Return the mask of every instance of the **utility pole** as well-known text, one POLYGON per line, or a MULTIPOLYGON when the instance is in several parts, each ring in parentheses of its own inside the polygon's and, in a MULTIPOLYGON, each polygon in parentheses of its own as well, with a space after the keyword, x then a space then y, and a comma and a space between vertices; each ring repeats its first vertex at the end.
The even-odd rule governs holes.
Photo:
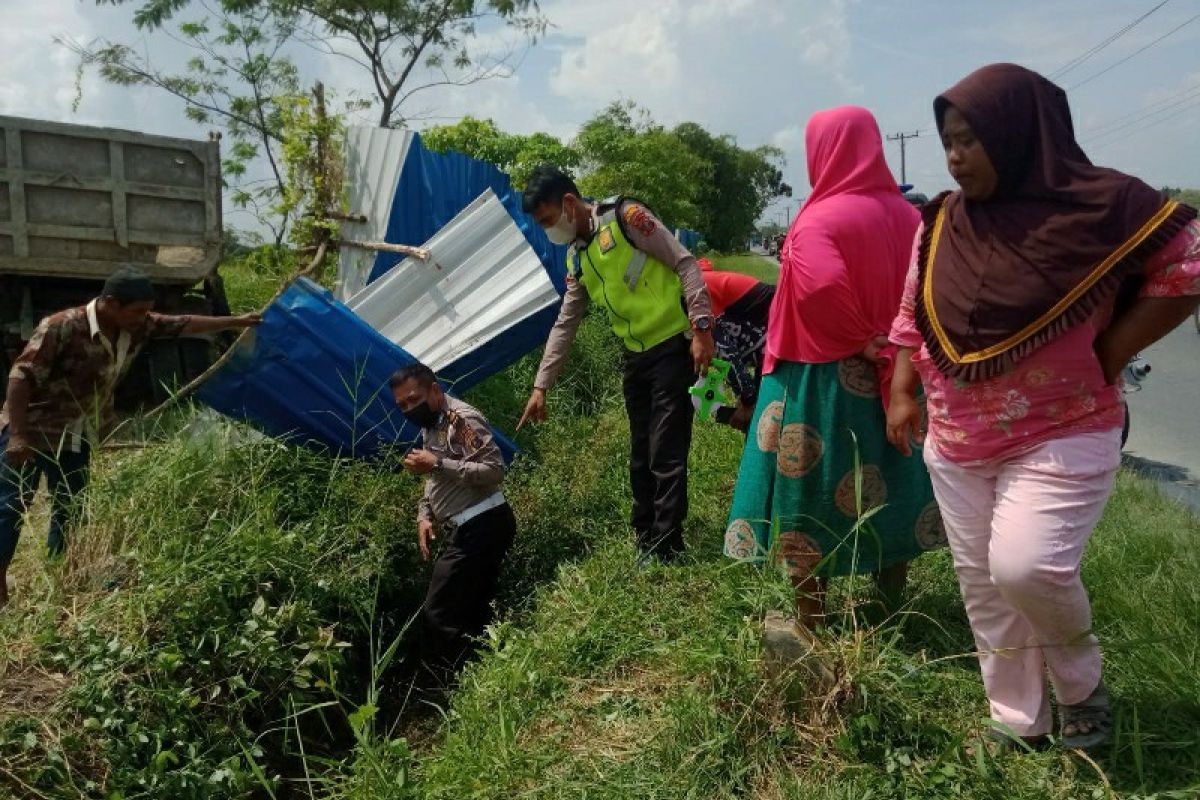
POLYGON ((899 141, 901 152, 901 170, 902 174, 901 179, 901 184, 907 184, 906 173, 906 140, 919 137, 921 131, 917 131, 910 133, 899 133, 892 135, 886 137, 888 141, 899 141))

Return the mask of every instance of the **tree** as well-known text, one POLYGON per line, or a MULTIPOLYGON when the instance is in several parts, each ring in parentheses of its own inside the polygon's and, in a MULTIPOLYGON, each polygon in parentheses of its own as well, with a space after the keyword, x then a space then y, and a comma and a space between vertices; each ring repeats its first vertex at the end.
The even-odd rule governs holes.
POLYGON ((199 123, 221 126, 232 143, 223 156, 223 167, 234 205, 250 209, 271 232, 277 245, 284 241, 298 204, 288 199, 287 170, 281 161, 287 135, 283 129, 284 119, 304 102, 291 52, 305 45, 331 57, 346 59, 362 67, 380 111, 381 126, 400 125, 407 119, 405 105, 419 93, 438 86, 459 86, 511 75, 518 46, 498 52, 472 53, 467 47, 481 25, 494 23, 516 30, 528 48, 547 27, 535 0, 213 0, 199 21, 176 22, 176 16, 192 5, 191 0, 96 0, 97 4, 118 6, 136 4, 132 18, 139 29, 168 36, 192 51, 184 67, 172 70, 155 65, 143 51, 123 43, 100 39, 87 44, 60 39, 80 57, 80 86, 85 69, 96 68, 104 79, 117 84, 158 87, 184 101, 186 116, 199 123), (252 177, 251 164, 262 158, 267 178, 252 177))
POLYGON ((712 165, 696 154, 678 137, 653 122, 646 111, 629 102, 614 102, 584 125, 573 144, 580 154, 584 176, 580 182, 581 191, 599 198, 620 194, 643 200, 669 226, 695 228, 700 225, 702 214, 699 201, 700 191, 711 179, 712 165))
POLYGON ((422 134, 426 146, 437 152, 457 151, 492 164, 508 174, 517 187, 523 186, 530 172, 539 164, 550 163, 566 170, 574 170, 580 163, 579 152, 552 136, 541 132, 528 135, 511 134, 501 131, 492 120, 481 120, 469 116, 452 125, 435 126, 422 134))
POLYGON ((1164 187, 1163 190, 1171 198, 1185 204, 1200 208, 1200 189, 1187 189, 1175 187, 1164 187))
MULTIPOLYGON (((326 55, 354 63, 369 75, 371 92, 379 103, 379 126, 398 127, 414 118, 406 112, 406 103, 419 94, 436 87, 463 86, 512 75, 520 54, 535 42, 548 25, 535 0, 219 0, 223 12, 267 14, 292 26, 296 40, 326 55), (472 52, 469 45, 481 25, 498 25, 517 33, 517 41, 494 51, 472 52)), ((141 3, 134 13, 135 24, 142 29, 159 29, 189 4, 190 0, 95 0, 101 4, 121 5, 133 2, 141 3)))
POLYGON ((282 140, 282 103, 300 93, 296 68, 281 52, 294 33, 293 24, 267 10, 230 2, 226 7, 196 21, 179 23, 172 37, 192 53, 181 71, 159 69, 146 54, 127 45, 103 39, 84 44, 67 39, 58 39, 80 58, 79 80, 86 68, 95 68, 106 81, 125 86, 146 86, 158 88, 184 101, 186 116, 199 124, 221 126, 231 142, 223 154, 222 167, 226 181, 234 187, 232 199, 236 206, 250 209, 261 222, 271 230, 277 244, 283 242, 289 222, 288 214, 276 214, 276 207, 285 190, 286 178, 278 155, 282 140), (261 156, 267 167, 266 178, 248 177, 249 165, 261 156))
POLYGON ((708 182, 699 188, 698 202, 700 209, 699 229, 704 232, 707 244, 719 250, 737 249, 754 232, 757 219, 772 200, 778 197, 791 195, 791 187, 784 183, 780 166, 785 157, 779 148, 765 146, 752 150, 740 149, 730 136, 713 136, 698 124, 689 122, 677 126, 673 132, 691 151, 711 165, 708 182))

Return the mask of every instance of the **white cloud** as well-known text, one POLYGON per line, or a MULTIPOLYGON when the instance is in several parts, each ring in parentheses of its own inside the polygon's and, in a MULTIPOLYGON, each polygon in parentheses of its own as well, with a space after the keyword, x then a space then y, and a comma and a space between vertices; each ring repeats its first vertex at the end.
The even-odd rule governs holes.
POLYGON ((60 119, 70 115, 75 93, 74 85, 75 59, 67 49, 53 44, 54 35, 63 34, 85 39, 90 36, 91 27, 79 13, 73 0, 48 0, 44 2, 13 4, 6 9, 4 25, 0 26, 0 50, 5 56, 0 62, 0 109, 9 114, 60 119))
MULTIPOLYGON (((616 98, 633 99, 665 126, 694 120, 715 133, 730 133, 745 147, 771 142, 787 152, 786 178, 800 193, 805 185, 803 128, 814 110, 858 102, 874 111, 884 132, 925 130, 908 148, 908 178, 930 193, 950 184, 932 129, 931 98, 973 69, 990 61, 1015 60, 1051 71, 1136 17, 1126 0, 1093 0, 1087 14, 1034 0, 938 7, 937 12, 916 10, 908 0, 628 0, 542 0, 552 28, 524 58, 514 78, 420 94, 411 111, 430 110, 441 123, 467 114, 494 119, 503 129, 519 132, 543 130, 568 139, 585 120, 616 98)), ((142 35, 131 26, 131 5, 98 6, 91 0, 10 0, 0 34, 0 112, 203 138, 206 129, 184 119, 180 102, 154 90, 113 87, 88 74, 79 113, 72 113, 76 62, 69 52, 50 43, 56 33, 87 41, 98 35, 147 47, 157 59, 178 58, 180 48, 158 34, 142 35)), ((1155 104, 1197 82, 1194 52, 1200 25, 1192 25, 1070 95, 1080 133, 1155 104)), ((1200 185, 1200 159, 1190 140, 1196 117, 1187 114, 1155 127, 1130 126, 1130 136, 1098 149, 1097 160, 1170 185, 1200 185)), ((1070 75, 1079 80, 1113 63, 1183 21, 1186 9, 1171 4, 1070 75)), ((343 99, 350 89, 371 97, 367 73, 346 61, 295 49, 306 84, 320 78, 343 99)), ((472 50, 502 49, 513 33, 495 25, 484 29, 472 50)), ((890 142, 886 150, 899 178, 899 149, 890 142)), ((378 112, 365 112, 358 121, 373 124, 378 112)))

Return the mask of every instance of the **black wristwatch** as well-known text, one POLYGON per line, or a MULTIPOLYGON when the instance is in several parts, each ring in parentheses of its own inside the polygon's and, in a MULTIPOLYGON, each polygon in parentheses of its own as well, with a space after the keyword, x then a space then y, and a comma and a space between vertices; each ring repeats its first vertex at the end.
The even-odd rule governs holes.
POLYGON ((697 318, 692 322, 692 326, 693 330, 701 332, 709 332, 712 330, 713 320, 711 316, 704 315, 697 318))

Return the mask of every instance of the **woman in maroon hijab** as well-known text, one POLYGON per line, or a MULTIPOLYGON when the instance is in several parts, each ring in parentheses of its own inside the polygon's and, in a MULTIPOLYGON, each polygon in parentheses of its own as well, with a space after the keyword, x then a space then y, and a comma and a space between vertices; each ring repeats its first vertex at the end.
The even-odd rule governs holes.
POLYGON ((1021 737, 1041 741, 1052 731, 1047 673, 1059 706, 1061 743, 1068 747, 1093 748, 1106 740, 1112 725, 1088 597, 1079 576, 1082 552, 1107 502, 1120 461, 1119 444, 1124 411, 1117 380, 1128 359, 1185 320, 1200 300, 1200 233, 1195 210, 1175 203, 1134 177, 1092 165, 1075 140, 1065 92, 1042 76, 1016 65, 998 64, 979 69, 935 100, 934 109, 949 169, 961 190, 939 196, 927 206, 901 309, 890 338, 900 347, 889 415, 889 439, 904 452, 921 419, 914 397, 918 374, 928 399, 928 442, 924 449, 975 639, 993 719, 1021 737))

